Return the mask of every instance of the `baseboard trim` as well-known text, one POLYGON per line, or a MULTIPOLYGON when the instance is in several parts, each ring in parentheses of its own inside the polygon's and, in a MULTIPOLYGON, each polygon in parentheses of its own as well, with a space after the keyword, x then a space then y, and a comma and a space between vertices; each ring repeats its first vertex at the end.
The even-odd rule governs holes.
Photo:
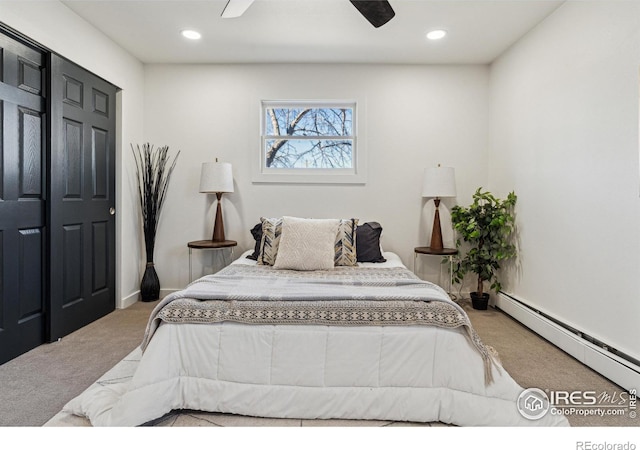
MULTIPOLYGON (((120 304, 116 307, 119 309, 124 309, 132 305, 137 302, 140 298, 140 291, 138 290, 128 296, 121 299, 120 304)), ((181 289, 160 289, 160 299, 161 299, 170 294, 178 291, 181 289)))
POLYGON ((568 326, 560 321, 531 307, 523 301, 512 296, 501 292, 497 296, 495 306, 513 318, 595 371, 627 390, 640 388, 640 362, 629 356, 621 353, 601 342, 594 339, 584 332, 568 326))
POLYGON ((125 309, 131 306, 139 300, 139 295, 140 293, 139 289, 128 296, 121 299, 118 306, 116 307, 119 309, 125 309))

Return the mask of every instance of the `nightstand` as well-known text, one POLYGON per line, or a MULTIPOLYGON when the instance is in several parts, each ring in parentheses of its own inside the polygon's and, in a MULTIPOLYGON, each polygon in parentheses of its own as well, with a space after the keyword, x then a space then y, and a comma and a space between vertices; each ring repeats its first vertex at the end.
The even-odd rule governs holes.
MULTIPOLYGON (((415 247, 414 250, 414 264, 413 268, 415 273, 417 273, 417 259, 419 254, 426 255, 439 256, 444 257, 442 256, 448 257, 449 263, 449 270, 450 274, 449 279, 449 283, 447 293, 454 298, 451 293, 453 282, 453 260, 454 256, 458 254, 458 250, 453 248, 444 248, 440 250, 433 249, 430 247, 415 247)), ((442 265, 440 265, 440 269, 439 284, 442 285, 442 265)))
POLYGON ((228 240, 221 241, 203 240, 193 241, 188 243, 189 253, 189 282, 193 281, 192 274, 192 249, 205 250, 223 251, 226 249, 230 249, 230 255, 228 264, 225 261, 225 266, 231 263, 233 256, 233 248, 238 245, 236 241, 228 240))

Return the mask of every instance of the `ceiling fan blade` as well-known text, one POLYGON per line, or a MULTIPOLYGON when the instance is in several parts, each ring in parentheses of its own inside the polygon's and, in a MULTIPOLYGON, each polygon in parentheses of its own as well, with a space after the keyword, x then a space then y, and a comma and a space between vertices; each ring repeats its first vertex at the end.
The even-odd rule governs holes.
POLYGON ((388 1, 382 0, 349 0, 358 10, 373 26, 377 28, 385 24, 395 16, 395 13, 388 1))
POLYGON ((254 0, 228 0, 228 1, 223 11, 221 16, 224 18, 233 18, 240 17, 250 6, 254 0))

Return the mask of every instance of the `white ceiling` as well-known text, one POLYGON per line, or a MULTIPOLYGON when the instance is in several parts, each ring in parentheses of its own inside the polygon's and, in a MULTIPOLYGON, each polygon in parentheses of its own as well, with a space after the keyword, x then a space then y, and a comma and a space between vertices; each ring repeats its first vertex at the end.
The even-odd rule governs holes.
POLYGON ((389 0, 397 16, 377 30, 346 0, 256 0, 241 17, 230 19, 220 18, 227 0, 63 0, 63 3, 144 63, 315 63, 371 63, 480 64, 489 63, 561 5, 563 1, 545 0, 389 0), (445 28, 449 33, 442 41, 427 41, 424 33, 435 28, 445 28), (204 36, 199 42, 187 41, 178 34, 184 28, 194 28, 204 36))

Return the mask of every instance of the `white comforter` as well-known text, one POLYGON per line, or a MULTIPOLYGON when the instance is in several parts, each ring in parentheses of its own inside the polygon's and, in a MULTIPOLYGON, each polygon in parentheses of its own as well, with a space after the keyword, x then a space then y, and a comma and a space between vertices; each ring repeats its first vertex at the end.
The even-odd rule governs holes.
MULTIPOLYGON (((425 326, 370 326, 348 327, 312 325, 253 325, 226 322, 214 324, 161 324, 151 340, 132 379, 127 383, 92 387, 66 405, 64 411, 88 417, 94 426, 137 426, 178 408, 268 417, 315 419, 320 418, 361 419, 429 422, 436 421, 465 426, 546 426, 569 425, 564 417, 548 415, 534 422, 523 418, 517 410, 516 399, 523 389, 501 368, 493 367, 493 383, 485 385, 483 360, 462 330, 425 326)), ((389 264, 399 263, 397 256, 386 253, 389 264)))

